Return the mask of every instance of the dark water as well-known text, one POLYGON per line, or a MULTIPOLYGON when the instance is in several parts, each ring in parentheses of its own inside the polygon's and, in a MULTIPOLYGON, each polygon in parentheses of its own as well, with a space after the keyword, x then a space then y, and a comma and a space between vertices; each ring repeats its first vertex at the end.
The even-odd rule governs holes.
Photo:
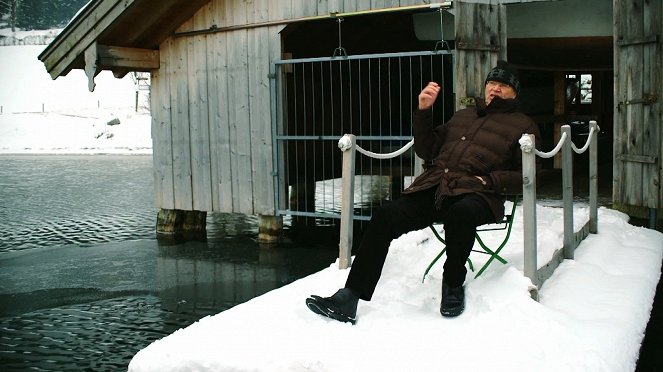
POLYGON ((1 371, 56 370, 125 371, 132 355, 152 342, 194 322, 203 317, 217 313, 328 266, 334 261, 338 251, 332 246, 286 243, 262 246, 256 242, 257 221, 254 217, 228 214, 208 214, 208 241, 176 244, 161 243, 156 240, 154 230, 157 210, 153 206, 151 156, 54 156, 0 155, 0 219, 4 227, 0 238, 0 364, 1 371))

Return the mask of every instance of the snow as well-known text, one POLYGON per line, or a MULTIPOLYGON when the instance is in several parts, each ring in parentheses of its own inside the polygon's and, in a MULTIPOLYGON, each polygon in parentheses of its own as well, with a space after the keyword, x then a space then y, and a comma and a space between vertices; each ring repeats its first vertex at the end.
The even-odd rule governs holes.
MULTIPOLYGON (((540 303, 529 297, 530 282, 522 273, 522 208, 518 207, 512 236, 502 255, 509 264, 493 263, 479 279, 469 275, 466 282, 467 310, 457 318, 448 319, 439 316, 441 262, 437 264, 423 283, 421 274, 440 248, 431 231, 426 229, 409 233, 394 240, 372 302, 360 301, 356 326, 325 319, 309 311, 303 303, 309 294, 330 295, 343 285, 349 271, 337 269, 337 264, 215 315, 207 317, 156 342, 137 353, 129 365, 129 371, 419 371, 442 370, 473 371, 633 371, 651 309, 663 257, 663 233, 629 224, 626 214, 600 207, 598 230, 579 244, 573 260, 565 260, 540 290, 540 303)), ((127 78, 120 80, 100 73, 95 94, 87 91, 87 78, 79 71, 72 71, 68 76, 52 81, 36 57, 44 47, 0 47, 0 153, 150 153, 150 115, 143 110, 135 113, 133 82, 127 78), (111 119, 120 119, 120 125, 108 126, 111 119)), ((548 201, 537 204, 539 266, 545 264, 562 244, 562 210, 557 203, 548 201)), ((573 211, 576 231, 588 220, 588 206, 578 203, 573 211)), ((484 241, 499 242, 502 232, 484 232, 484 241)), ((479 267, 487 257, 473 253, 474 264, 479 267)))
POLYGON ((138 110, 136 112, 136 97, 134 83, 129 74, 120 80, 105 70, 94 79, 97 85, 94 93, 87 90, 87 78, 81 70, 73 70, 66 76, 53 80, 37 57, 45 46, 0 46, 0 130, 0 153, 60 153, 79 154, 112 153, 152 154, 151 119, 147 107, 145 90, 140 92, 138 110), (121 121, 119 125, 108 125, 115 120, 121 121))
POLYGON ((61 29, 41 30, 23 30, 17 29, 13 31, 9 28, 0 28, 0 45, 4 46, 13 45, 45 45, 53 41, 58 34, 62 31, 61 29))
MULTIPOLYGON (((419 371, 444 370, 469 371, 633 371, 650 312, 663 258, 663 233, 629 225, 627 215, 605 208, 599 209, 599 233, 586 238, 575 251, 575 260, 565 260, 540 290, 540 303, 531 299, 529 293, 531 283, 522 273, 522 209, 518 207, 512 238, 503 253, 509 264, 494 263, 478 280, 469 275, 466 284, 466 310, 459 318, 444 319, 439 313, 441 278, 441 262, 422 283, 423 270, 441 248, 429 229, 408 233, 393 241, 382 275, 372 301, 359 303, 357 325, 344 324, 318 316, 307 309, 303 302, 309 294, 330 295, 344 284, 349 270, 338 270, 338 264, 213 316, 207 317, 152 344, 135 355, 129 366, 129 371, 419 371)), ((539 234, 562 246, 562 209, 554 206, 539 206, 537 213, 539 234)), ((580 206, 574 212, 574 220, 588 221, 588 208, 580 206)), ((501 240, 500 232, 485 232, 488 241, 501 240)), ((485 261, 485 255, 473 254, 475 265, 485 261)))

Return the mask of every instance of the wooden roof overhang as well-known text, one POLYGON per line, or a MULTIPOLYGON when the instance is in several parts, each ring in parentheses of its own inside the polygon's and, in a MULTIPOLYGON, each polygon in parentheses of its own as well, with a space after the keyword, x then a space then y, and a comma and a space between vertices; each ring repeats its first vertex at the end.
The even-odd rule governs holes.
POLYGON ((117 78, 131 71, 149 71, 159 68, 159 45, 198 10, 211 0, 92 0, 80 11, 38 57, 44 64, 47 71, 53 79, 66 75, 73 69, 84 69, 89 80, 90 92, 94 89, 93 77, 103 70, 111 70, 117 78))

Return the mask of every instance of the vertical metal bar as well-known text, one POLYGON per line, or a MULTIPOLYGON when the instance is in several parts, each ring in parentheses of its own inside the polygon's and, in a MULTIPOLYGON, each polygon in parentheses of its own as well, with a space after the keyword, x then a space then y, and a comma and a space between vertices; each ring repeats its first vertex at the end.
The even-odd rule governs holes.
MULTIPOLYGON (((360 129, 364 127, 363 116, 363 111, 364 103, 363 99, 364 93, 363 94, 362 73, 361 60, 357 61, 358 88, 358 109, 359 113, 358 118, 358 126, 360 129)), ((370 74, 369 76, 369 90, 370 88, 370 74)), ((370 104, 370 94, 368 98, 370 104)), ((360 172, 361 174, 361 169, 360 172)))
MULTIPOLYGON (((455 57, 456 51, 455 49, 451 51, 451 63, 452 75, 451 73, 452 81, 452 85, 451 83, 452 88, 452 92, 454 95, 457 91, 456 83, 457 77, 455 73, 452 72, 456 70, 455 65, 457 63, 457 59, 455 57)), ((454 105, 454 110, 455 108, 455 103, 454 105)))
MULTIPOLYGON (((373 133, 374 109, 373 101, 374 97, 374 86, 373 82, 374 70, 373 63, 374 59, 368 59, 368 99, 369 103, 368 128, 368 134, 373 133)), ((359 177, 360 189, 360 202, 363 202, 364 196, 363 189, 364 191, 363 182, 365 177, 359 177)), ((363 163, 364 162, 360 162, 360 169, 357 173, 361 176, 364 174, 363 163)), ((368 167, 368 173, 372 173, 372 161, 369 160, 368 167)), ((362 125, 361 128, 365 128, 366 126, 362 125)), ((378 65, 379 67, 379 59, 377 59, 378 65)), ((378 73, 379 75, 379 68, 378 73)))
POLYGON ((278 169, 280 162, 278 151, 279 142, 277 139, 278 130, 277 121, 278 94, 277 96, 278 89, 277 72, 276 64, 272 62, 270 65, 270 92, 271 96, 270 103, 270 116, 272 131, 272 157, 273 161, 272 166, 272 177, 274 197, 274 210, 273 215, 275 215, 280 206, 280 188, 279 173, 278 169))
MULTIPOLYGON (((387 92, 386 96, 387 100, 386 102, 387 114, 389 124, 388 133, 389 136, 393 136, 392 115, 392 78, 391 80, 392 72, 392 58, 390 57, 386 59, 387 63, 387 92)), ((391 157, 388 161, 388 172, 391 183, 393 183, 394 161, 391 157)), ((382 148, 383 147, 379 147, 381 152, 384 152, 382 148)), ((387 149, 391 149, 391 142, 387 149)), ((380 175, 383 176, 382 170, 380 175)), ((394 188, 391 186, 390 190, 394 188)), ((379 162, 382 164, 383 162, 379 162)))
MULTIPOLYGON (((293 114, 292 133, 290 133, 290 123, 288 123, 288 135, 300 135, 299 131, 298 110, 298 98, 297 90, 298 80, 297 76, 298 66, 304 66, 301 64, 295 64, 293 67, 293 83, 292 85, 293 89, 292 96, 293 114)), ((298 188, 299 182, 299 172, 296 171, 298 164, 295 165, 294 182, 289 182, 291 192, 295 195, 294 199, 290 195, 288 199, 289 209, 300 211, 299 204, 299 199, 300 197, 298 188)), ((291 164, 290 158, 292 155, 297 162, 299 158, 298 149, 298 143, 294 140, 294 155, 289 152, 290 148, 287 144, 289 140, 285 142, 287 157, 285 160, 288 171, 288 180, 291 181, 291 172, 293 171, 289 165, 291 164)))
MULTIPOLYGON (((352 74, 352 65, 353 61, 348 59, 347 63, 348 77, 347 76, 348 82, 347 94, 349 106, 348 108, 350 124, 349 124, 351 129, 350 132, 351 134, 354 130, 353 109, 353 104, 354 100, 352 95, 354 91, 352 81, 353 83, 352 74)), ((343 94, 340 96, 344 97, 347 95, 343 94)))
MULTIPOLYGON (((433 81, 434 77, 434 73, 432 56, 430 56, 428 57, 429 61, 429 78, 427 82, 433 81)), ((434 103, 432 107, 431 107, 433 118, 435 118, 435 105, 434 103)), ((424 86, 423 83, 421 88, 423 89, 424 86)))
MULTIPOLYGON (((409 94, 410 100, 414 100, 414 107, 410 107, 409 123, 411 132, 412 134, 413 128, 413 113, 418 107, 418 101, 415 92, 413 88, 414 81, 413 70, 413 57, 409 57, 410 82, 409 87, 409 94)), ((413 154, 413 158, 416 158, 414 171, 412 173, 412 177, 420 175, 423 171, 423 161, 417 157, 413 146, 410 152, 413 154)), ((421 70, 420 68, 417 75, 421 77, 421 70)), ((418 66, 421 66, 420 62, 418 66)))
MULTIPOLYGON (((320 77, 316 78, 315 74, 317 63, 312 63, 311 66, 311 87, 312 91, 311 95, 313 98, 313 126, 320 131, 317 133, 321 136, 325 134, 323 125, 324 121, 323 116, 318 114, 318 108, 322 109, 324 106, 320 100, 321 104, 317 104, 318 95, 315 93, 319 90, 321 92, 323 91, 315 85, 318 80, 322 85, 322 80, 320 77)), ((327 163, 325 147, 325 143, 321 141, 320 144, 320 148, 322 159, 320 166, 322 173, 322 181, 320 185, 322 188, 320 205, 325 206, 326 209, 327 202, 326 183, 324 179, 325 174, 325 163, 327 163)), ((317 165, 314 169, 318 169, 317 165)))
POLYGON ((423 89, 424 85, 424 79, 423 72, 424 74, 423 61, 423 56, 420 56, 418 57, 419 61, 419 78, 420 76, 419 82, 419 86, 417 87, 417 91, 423 89))
MULTIPOLYGON (((330 127, 329 133, 343 133, 336 126, 335 118, 334 91, 333 66, 333 61, 327 61, 328 67, 328 76, 329 80, 328 95, 326 102, 329 102, 329 107, 330 127)), ((332 164, 332 174, 336 174, 336 164, 332 164)))
POLYGON ((528 136, 533 147, 528 151, 524 148, 522 152, 523 198, 523 223, 524 245, 524 273, 532 282, 537 288, 540 284, 536 274, 537 270, 537 229, 536 206, 536 169, 535 138, 533 134, 526 134, 522 136, 528 136))
POLYGON ((590 123, 590 130, 594 129, 590 144, 589 151, 589 200, 590 204, 589 217, 589 232, 596 234, 598 231, 598 214, 597 210, 598 206, 598 153, 597 146, 598 142, 597 138, 599 129, 595 120, 591 120, 590 123))
POLYGON ((443 88, 442 89, 442 97, 440 97, 442 100, 442 115, 443 121, 446 120, 446 101, 447 97, 445 97, 444 92, 444 90, 446 86, 446 79, 444 67, 445 67, 445 62, 444 55, 440 55, 439 57, 441 61, 442 79, 441 83, 443 88))
POLYGON ((350 134, 346 136, 350 139, 350 148, 343 151, 342 180, 341 212, 340 225, 339 258, 339 269, 345 269, 351 266, 351 250, 353 242, 353 228, 354 200, 354 192, 356 145, 356 140, 354 135, 350 134))
POLYGON ((341 127, 344 128, 343 132, 352 133, 352 127, 348 130, 345 126, 343 111, 344 113, 344 104, 343 97, 344 89, 342 67, 342 61, 338 61, 339 90, 338 88, 339 94, 339 114, 340 112, 339 118, 341 127))
MULTIPOLYGON (((394 113, 390 112, 390 116, 395 115, 395 122, 396 126, 395 130, 398 136, 403 136, 403 131, 402 120, 403 116, 402 103, 402 65, 401 67, 403 57, 395 57, 394 63, 398 78, 394 83, 394 94, 397 98, 398 106, 394 108, 394 113)), ((404 169, 405 162, 411 160, 406 160, 407 152, 403 155, 394 160, 398 163, 397 168, 399 170, 398 175, 399 179, 398 184, 399 190, 396 190, 400 193, 403 187, 405 174, 404 169)), ((402 141, 397 141, 398 147, 399 149, 402 145, 402 141)))
MULTIPOLYGON (((283 139, 280 143, 280 159, 281 165, 279 169, 284 171, 281 174, 281 184, 283 187, 282 191, 283 195, 283 209, 290 209, 289 200, 291 190, 289 188, 290 175, 289 174, 290 170, 287 164, 287 160, 289 159, 289 153, 288 142, 283 139)), ((289 91, 290 89, 287 75, 283 74, 280 78, 282 83, 282 89, 281 91, 283 102, 284 111, 281 118, 282 120, 282 124, 280 130, 280 134, 288 134, 291 123, 290 124, 289 108, 291 100, 289 97, 289 91)), ((293 65, 289 66, 294 69, 293 65)))
MULTIPOLYGON (((304 177, 303 181, 305 182, 304 193, 304 205, 303 210, 307 212, 312 212, 314 211, 309 204, 310 198, 309 192, 313 192, 309 186, 312 181, 315 185, 315 168, 310 166, 309 163, 314 162, 314 156, 310 153, 314 147, 315 144, 311 141, 304 140, 303 143, 304 177)), ((307 67, 311 64, 303 64, 302 69, 301 86, 302 84, 302 96, 301 100, 302 104, 302 108, 301 112, 302 118, 303 136, 312 135, 313 128, 309 120, 308 112, 309 108, 310 93, 308 89, 307 67)), ((299 165, 298 161, 298 169, 302 169, 299 165)))
POLYGON ((361 60, 357 60, 357 72, 358 78, 357 76, 358 84, 358 119, 359 123, 358 124, 361 129, 363 122, 363 108, 364 104, 363 99, 363 94, 362 73, 362 69, 361 60))
MULTIPOLYGON (((323 165, 326 160, 326 156, 323 150, 323 142, 319 141, 318 143, 314 143, 312 160, 313 162, 314 176, 313 180, 314 188, 308 192, 313 192, 314 196, 310 199, 313 201, 312 211, 317 212, 316 199, 317 201, 317 189, 318 183, 316 180, 324 181, 324 173, 321 175, 316 174, 320 171, 318 165, 319 161, 321 161, 323 165), (317 152, 319 152, 321 160, 318 159, 317 152)), ((318 121, 318 117, 316 99, 316 83, 318 80, 315 76, 313 62, 310 65, 311 93, 312 121, 311 123, 313 134, 322 135, 318 121)), ((322 201, 324 204, 324 196, 322 201)))
POLYGON ((368 82, 369 90, 368 94, 369 94, 369 123, 368 129, 372 132, 374 117, 373 119, 374 111, 373 103, 374 94, 373 90, 374 90, 373 78, 374 74, 373 60, 372 59, 368 61, 369 65, 369 77, 368 82))
MULTIPOLYGON (((287 165, 287 161, 289 154, 287 143, 285 140, 279 141, 279 167, 281 194, 281 203, 282 209, 290 209, 289 200, 290 193, 289 186, 289 168, 287 165)), ((288 78, 286 74, 289 71, 282 69, 278 77, 281 84, 281 88, 278 93, 281 94, 281 106, 283 109, 280 116, 280 123, 279 134, 287 134, 288 128, 290 125, 290 119, 288 111, 288 108, 290 104, 288 78)), ((281 68, 295 68, 291 63, 285 67, 281 68)))
POLYGON ((562 184, 564 235, 563 241, 564 257, 567 259, 573 259, 575 246, 573 218, 573 152, 571 138, 571 130, 569 125, 562 125, 562 134, 566 133, 566 139, 562 147, 562 184))
MULTIPOLYGON (((309 142, 305 140, 302 143, 302 148, 303 156, 297 156, 297 170, 304 169, 304 174, 302 182, 304 182, 303 195, 299 195, 302 190, 301 184, 298 183, 299 188, 298 193, 298 202, 303 196, 303 211, 310 212, 308 189, 308 181, 312 178, 309 174, 309 165, 308 167, 309 157, 308 151, 309 142), (299 162, 303 158, 303 166, 301 166, 299 162)), ((302 64, 301 73, 301 105, 302 107, 301 112, 302 116, 301 125, 302 125, 301 132, 305 136, 309 134, 309 124, 307 118, 307 101, 308 95, 306 89, 306 66, 309 64, 302 64)))
MULTIPOLYGON (((383 85, 382 80, 382 63, 383 59, 379 57, 378 62, 378 95, 377 93, 378 101, 378 119, 377 123, 378 127, 378 135, 383 136, 383 119, 382 121, 383 105, 382 98, 383 94, 382 89, 383 85)), ((380 175, 383 173, 382 164, 381 160, 378 164, 378 171, 380 175)), ((371 175, 373 175, 373 161, 371 161, 370 164, 371 175)), ((371 141, 371 145, 374 146, 375 141, 371 141)), ((370 134, 373 134, 375 131, 371 130, 370 134)), ((381 152, 380 151, 378 146, 377 152, 381 152)), ((381 145, 380 141, 377 146, 381 145)), ((373 151, 377 151, 374 148, 373 151)), ((371 183, 373 178, 371 177, 371 183)))

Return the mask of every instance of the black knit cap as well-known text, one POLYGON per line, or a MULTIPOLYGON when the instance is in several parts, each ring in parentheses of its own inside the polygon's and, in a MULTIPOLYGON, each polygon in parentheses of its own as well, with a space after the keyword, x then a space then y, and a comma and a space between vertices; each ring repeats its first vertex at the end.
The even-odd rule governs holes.
POLYGON ((519 74, 517 70, 514 66, 503 60, 499 60, 496 67, 493 68, 488 74, 485 81, 485 85, 489 81, 495 81, 507 84, 511 86, 515 91, 518 96, 520 93, 520 87, 519 74))

